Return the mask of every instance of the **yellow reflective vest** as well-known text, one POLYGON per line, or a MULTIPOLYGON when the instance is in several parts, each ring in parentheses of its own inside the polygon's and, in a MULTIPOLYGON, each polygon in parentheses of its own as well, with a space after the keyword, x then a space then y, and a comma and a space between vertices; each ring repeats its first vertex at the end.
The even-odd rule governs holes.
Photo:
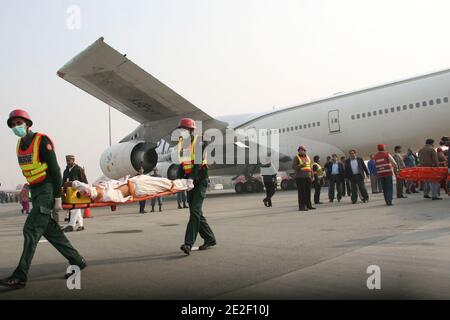
POLYGON ((21 150, 20 146, 22 141, 20 138, 17 145, 17 154, 19 165, 21 169, 23 174, 30 185, 36 184, 45 180, 47 173, 48 166, 46 162, 41 162, 39 156, 40 145, 42 140, 43 135, 39 133, 36 133, 29 147, 25 150, 21 150))
POLYGON ((312 170, 311 161, 308 155, 304 156, 306 157, 302 157, 298 155, 297 156, 297 157, 299 161, 299 166, 301 171, 306 172, 311 172, 312 170))
MULTIPOLYGON (((185 174, 189 175, 192 171, 195 163, 195 147, 197 140, 198 136, 194 136, 196 137, 191 138, 191 142, 188 146, 184 146, 184 141, 182 137, 180 137, 178 145, 178 155, 179 161, 185 174)), ((205 156, 202 160, 202 167, 207 165, 207 161, 205 156)))

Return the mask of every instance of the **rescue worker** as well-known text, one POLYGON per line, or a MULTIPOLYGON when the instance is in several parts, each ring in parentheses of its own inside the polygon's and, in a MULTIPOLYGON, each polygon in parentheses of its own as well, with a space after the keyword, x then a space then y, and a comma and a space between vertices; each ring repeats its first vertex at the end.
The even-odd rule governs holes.
MULTIPOLYGON (((73 181, 79 181, 88 185, 88 181, 84 169, 75 163, 75 155, 66 155, 66 162, 67 166, 63 173, 63 183, 65 187, 69 187, 73 181)), ((69 218, 68 225, 62 230, 65 232, 79 231, 83 231, 84 229, 83 217, 80 209, 74 209, 69 211, 69 218), (78 223, 78 229, 76 227, 78 223)))
POLYGON ((184 118, 180 120, 178 128, 188 130, 189 135, 184 138, 180 138, 178 146, 180 164, 177 176, 179 178, 192 179, 194 182, 194 188, 187 192, 187 201, 189 205, 190 217, 186 230, 184 243, 180 248, 185 254, 189 255, 199 233, 204 240, 204 244, 199 247, 199 250, 205 250, 216 245, 216 241, 215 236, 202 212, 202 206, 208 185, 208 166, 206 160, 203 155, 204 149, 201 137, 194 135, 194 131, 196 127, 194 119, 184 118), (195 149, 196 150, 201 159, 197 158, 195 149))
POLYGON ((308 209, 313 210, 317 208, 312 207, 311 200, 311 184, 313 177, 312 164, 310 159, 306 152, 305 146, 300 146, 298 149, 298 155, 294 159, 292 166, 295 172, 295 178, 298 190, 298 195, 299 211, 308 211, 308 209))
POLYGON ((320 197, 321 189, 323 185, 324 181, 324 171, 322 167, 321 167, 319 163, 321 158, 317 155, 315 155, 313 161, 313 165, 312 167, 314 179, 313 182, 313 186, 315 190, 314 197, 314 203, 317 204, 322 204, 324 203, 320 202, 320 197))
POLYGON ((398 170, 397 165, 393 157, 389 153, 385 151, 385 144, 378 144, 377 148, 378 152, 374 155, 374 159, 376 164, 377 177, 381 182, 385 201, 388 206, 392 206, 393 192, 393 167, 396 173, 398 170))
MULTIPOLYGON (((58 211, 62 209, 61 193, 62 181, 61 174, 54 149, 54 145, 48 136, 40 133, 34 133, 30 129, 33 123, 28 113, 23 110, 12 110, 6 123, 19 138, 17 146, 17 153, 19 165, 30 187, 32 198, 32 209, 27 218, 23 228, 24 242, 23 252, 17 267, 10 277, 0 280, 0 285, 13 289, 25 288, 28 273, 35 250, 39 240, 43 236, 68 260, 71 265, 76 265, 83 270, 87 265, 85 260, 73 247, 52 217, 52 211, 58 211)), ((66 274, 66 278, 71 275, 66 274)))

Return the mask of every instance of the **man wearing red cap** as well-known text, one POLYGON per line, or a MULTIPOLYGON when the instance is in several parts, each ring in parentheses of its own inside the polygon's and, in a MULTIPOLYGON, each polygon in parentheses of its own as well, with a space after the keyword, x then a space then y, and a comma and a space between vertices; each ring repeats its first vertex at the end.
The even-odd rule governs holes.
POLYGON ((77 265, 82 269, 87 266, 84 258, 74 249, 57 224, 52 218, 52 213, 61 210, 61 194, 62 181, 60 169, 57 161, 53 143, 45 134, 31 132, 30 128, 33 123, 28 113, 23 110, 15 110, 10 113, 7 123, 16 136, 20 138, 17 145, 17 153, 19 165, 30 187, 33 206, 23 227, 24 243, 23 252, 18 266, 10 277, 0 280, 0 285, 13 289, 19 289, 25 287, 28 273, 35 250, 40 238, 43 236, 68 260, 71 265, 77 265))
POLYGON ((311 188, 313 177, 312 163, 310 157, 306 154, 306 150, 305 146, 300 146, 298 149, 298 155, 294 158, 292 166, 295 172, 295 178, 298 190, 298 195, 299 211, 308 211, 308 209, 313 210, 317 208, 312 207, 311 200, 311 188))
POLYGON ((379 143, 377 147, 378 151, 373 157, 375 161, 376 165, 377 177, 381 182, 385 201, 388 206, 392 206, 393 192, 393 167, 397 173, 398 168, 396 163, 392 156, 387 152, 385 150, 385 145, 379 143))
POLYGON ((203 214, 202 207, 208 185, 208 166, 204 154, 203 145, 196 135, 193 134, 196 127, 194 120, 189 118, 180 119, 179 128, 187 130, 189 135, 186 139, 188 143, 183 143, 184 139, 181 138, 178 145, 178 152, 180 163, 178 174, 178 178, 191 179, 194 181, 194 188, 187 192, 187 200, 189 205, 190 217, 186 230, 184 243, 180 248, 185 254, 189 255, 199 233, 204 240, 204 244, 199 247, 199 250, 206 250, 216 245, 216 238, 206 219, 203 214), (196 159, 196 150, 199 150, 198 154, 202 159, 196 159))

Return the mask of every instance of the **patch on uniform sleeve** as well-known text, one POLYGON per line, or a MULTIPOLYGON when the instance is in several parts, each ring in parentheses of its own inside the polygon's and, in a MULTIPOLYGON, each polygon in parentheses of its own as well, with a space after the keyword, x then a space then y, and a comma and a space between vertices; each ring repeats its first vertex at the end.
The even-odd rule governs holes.
POLYGON ((49 143, 47 143, 46 147, 48 151, 52 151, 53 150, 53 146, 49 143))

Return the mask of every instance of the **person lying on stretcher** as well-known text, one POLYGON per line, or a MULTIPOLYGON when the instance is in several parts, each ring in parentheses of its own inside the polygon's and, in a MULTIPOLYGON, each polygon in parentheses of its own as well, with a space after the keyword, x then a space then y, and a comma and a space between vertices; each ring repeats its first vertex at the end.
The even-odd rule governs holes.
POLYGON ((72 181, 72 187, 85 196, 89 196, 93 202, 110 202, 123 203, 133 198, 139 198, 167 191, 188 191, 194 188, 193 181, 190 179, 182 179, 170 180, 165 178, 146 176, 148 175, 139 175, 132 178, 127 176, 118 180, 114 180, 104 179, 96 182, 93 186, 77 181, 72 181))

